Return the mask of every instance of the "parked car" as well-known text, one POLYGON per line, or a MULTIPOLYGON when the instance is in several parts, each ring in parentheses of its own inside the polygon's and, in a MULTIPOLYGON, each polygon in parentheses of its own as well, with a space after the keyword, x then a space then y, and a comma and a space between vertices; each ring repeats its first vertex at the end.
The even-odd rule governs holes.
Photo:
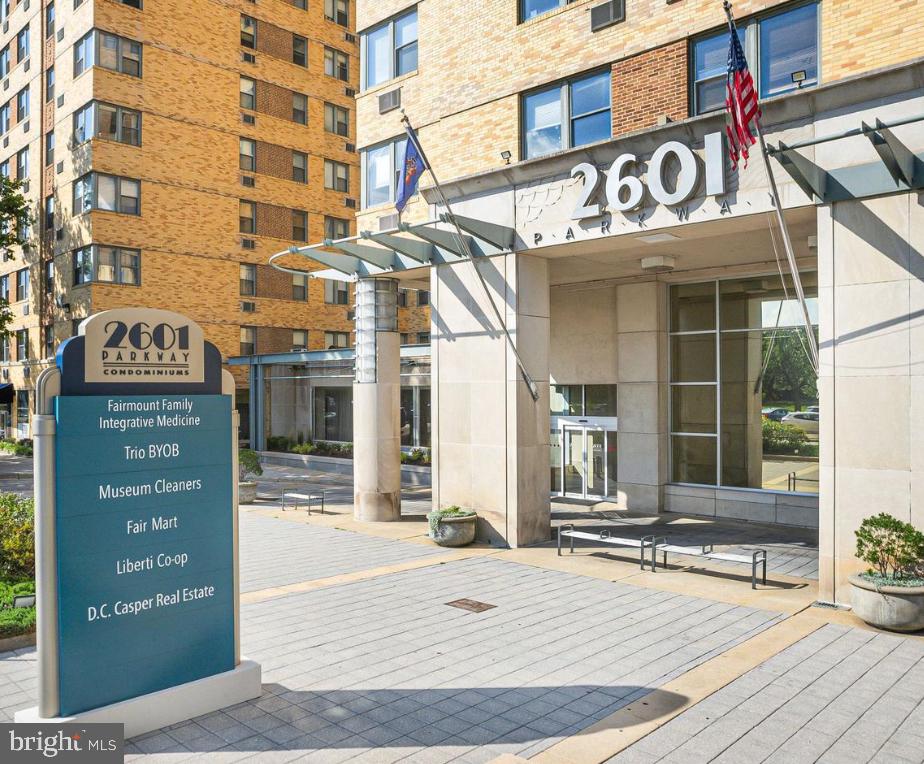
POLYGON ((815 405, 814 406, 810 406, 806 407, 806 411, 809 412, 815 413, 819 413, 819 406, 815 405))
POLYGON ((819 413, 810 411, 799 411, 789 413, 780 421, 784 424, 800 428, 807 433, 817 435, 819 431, 819 413))
POLYGON ((777 407, 767 407, 762 409, 762 416, 773 421, 779 422, 790 412, 786 409, 777 407))

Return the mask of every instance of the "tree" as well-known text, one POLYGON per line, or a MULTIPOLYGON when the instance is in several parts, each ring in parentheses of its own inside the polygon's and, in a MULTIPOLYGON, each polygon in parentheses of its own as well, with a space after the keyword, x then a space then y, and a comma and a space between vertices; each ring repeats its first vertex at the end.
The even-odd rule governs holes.
MULTIPOLYGON (((800 410, 805 401, 818 402, 817 379, 804 346, 803 329, 777 330, 762 381, 763 391, 763 401, 769 402, 792 401, 796 410, 800 410)), ((765 358, 772 335, 767 332, 763 339, 763 351, 765 358)))
MULTIPOLYGON (((31 222, 28 202, 22 194, 22 181, 0 175, 0 250, 9 258, 13 258, 12 247, 26 245, 26 233, 31 222)), ((0 339, 12 335, 8 327, 13 322, 13 315, 7 298, 0 298, 0 339)))

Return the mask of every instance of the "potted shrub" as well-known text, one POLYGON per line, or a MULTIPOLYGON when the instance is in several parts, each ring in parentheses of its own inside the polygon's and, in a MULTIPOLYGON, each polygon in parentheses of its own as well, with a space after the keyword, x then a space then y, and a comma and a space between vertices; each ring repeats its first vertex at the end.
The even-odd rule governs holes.
POLYGON ((264 474, 258 456, 255 451, 248 449, 239 449, 239 504, 252 504, 256 501, 257 489, 257 482, 248 480, 248 476, 258 476, 264 474))
POLYGON ((866 519, 855 533, 857 540, 857 557, 870 566, 866 572, 851 577, 853 610, 858 616, 871 625, 891 631, 910 632, 924 629, 924 534, 909 524, 883 513, 866 519))
POLYGON ((441 546, 454 547, 467 545, 474 540, 477 520, 477 514, 472 510, 464 510, 457 506, 453 506, 432 511, 427 516, 429 527, 429 537, 441 546))

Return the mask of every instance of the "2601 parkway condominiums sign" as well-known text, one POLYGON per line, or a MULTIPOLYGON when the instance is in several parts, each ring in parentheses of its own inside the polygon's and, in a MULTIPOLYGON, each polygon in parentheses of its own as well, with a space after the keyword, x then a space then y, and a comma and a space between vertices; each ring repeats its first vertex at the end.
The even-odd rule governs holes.
POLYGON ((102 312, 83 321, 78 335, 59 346, 56 368, 43 371, 36 382, 35 449, 39 634, 39 707, 18 712, 17 721, 107 721, 123 723, 128 737, 260 695, 260 665, 240 659, 238 642, 236 461, 237 435, 232 405, 234 385, 215 346, 204 341, 202 329, 182 315, 165 311, 132 308, 102 312))
POLYGON ((230 615, 233 607, 231 413, 228 395, 195 396, 59 397, 56 403, 57 431, 56 473, 60 640, 60 701, 62 714, 74 713, 231 669, 234 664, 233 625, 230 615))

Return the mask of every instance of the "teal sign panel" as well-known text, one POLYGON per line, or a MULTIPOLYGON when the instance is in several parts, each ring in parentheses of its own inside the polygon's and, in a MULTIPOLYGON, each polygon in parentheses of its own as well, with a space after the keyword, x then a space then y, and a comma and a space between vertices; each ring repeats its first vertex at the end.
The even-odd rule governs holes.
POLYGON ((58 585, 60 715, 66 716, 234 669, 233 471, 230 396, 166 394, 137 396, 61 396, 56 399, 56 533, 58 585))

